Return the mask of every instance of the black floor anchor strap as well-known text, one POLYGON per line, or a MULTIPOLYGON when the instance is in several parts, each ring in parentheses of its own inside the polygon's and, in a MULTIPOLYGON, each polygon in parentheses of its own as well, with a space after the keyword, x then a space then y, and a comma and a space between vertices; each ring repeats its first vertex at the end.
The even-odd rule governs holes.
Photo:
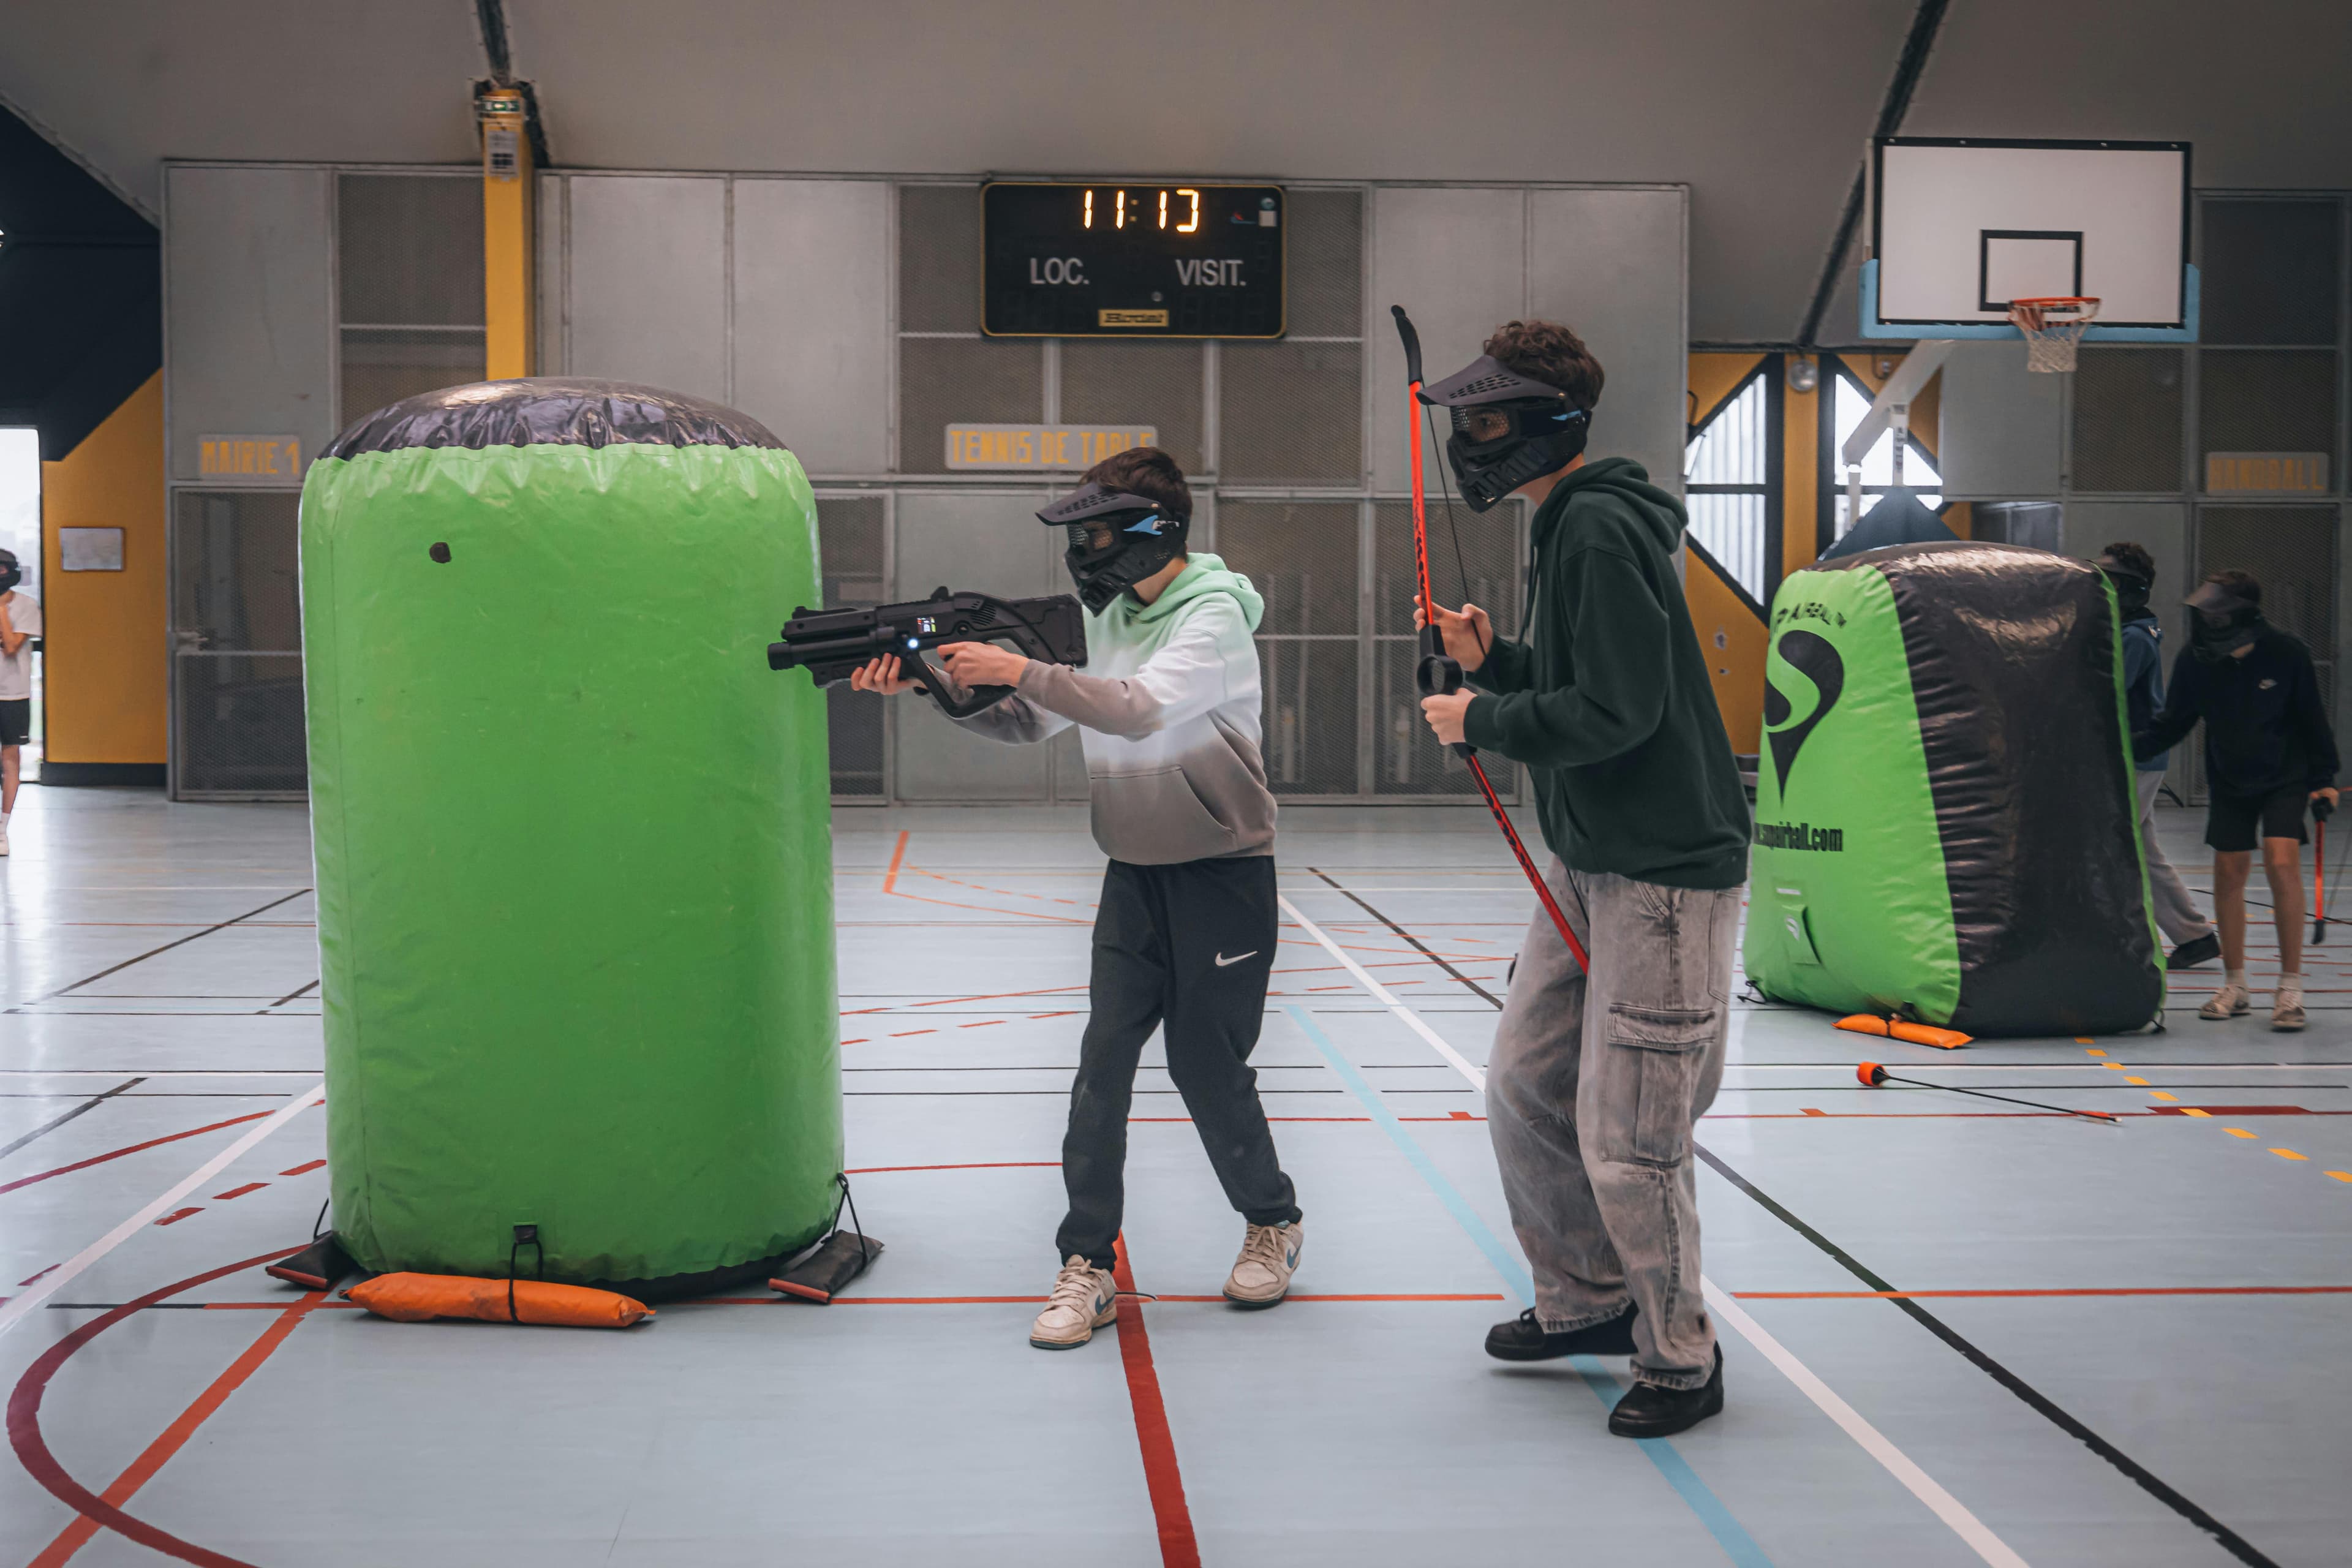
POLYGON ((543 1282, 545 1276, 544 1247, 536 1224, 519 1224, 513 1226, 513 1239, 509 1253, 509 1303, 510 1321, 520 1324, 520 1321, 516 1303, 515 1284, 518 1271, 520 1248, 526 1244, 534 1247, 537 1259, 537 1278, 543 1282))

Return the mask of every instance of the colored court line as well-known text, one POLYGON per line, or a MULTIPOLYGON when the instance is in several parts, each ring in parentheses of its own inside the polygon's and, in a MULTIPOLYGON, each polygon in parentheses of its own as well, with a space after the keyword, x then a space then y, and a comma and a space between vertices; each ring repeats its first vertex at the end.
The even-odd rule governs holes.
POLYGON ((315 1159, 299 1164, 278 1173, 282 1176, 291 1176, 299 1175, 324 1167, 328 1163, 323 1159, 315 1159))
POLYGON ((97 1108, 107 1100, 125 1092, 145 1079, 141 1077, 133 1077, 112 1089, 89 1099, 0 1147, 0 1159, 4 1159, 53 1131, 97 1108))
POLYGON ((222 930, 239 924, 312 891, 306 887, 226 921, 219 922, 115 964, 37 999, 41 1001, 54 1000, 144 961, 222 930))
MULTIPOLYGON (((1523 1303, 1534 1304, 1532 1275, 1499 1239, 1392 1114, 1373 1088, 1303 1009, 1286 1005, 1284 1009, 1385 1131, 1426 1184, 1523 1303)), ((1639 1439, 1636 1443, 1733 1563, 1743 1568, 1770 1568, 1770 1561, 1745 1529, 1693 1469, 1670 1439, 1639 1439)), ((1579 1355, 1569 1359, 1602 1405, 1612 1407, 1622 1390, 1595 1358, 1579 1355)))
POLYGON ((2058 1428, 2091 1450, 2184 1520, 2207 1533, 2239 1560, 2260 1568, 2279 1567, 2236 1533, 2041 1393, 1755 1185, 1706 1147, 1694 1144, 1695 1152, 1716 1172, 1845 1269, 1982 1371, 2058 1428))
POLYGON ((1869 1300, 2101 1298, 2210 1296, 2331 1295, 2352 1294, 2352 1285, 2323 1285, 2315 1286, 2229 1286, 2127 1288, 2079 1288, 1832 1291, 1739 1290, 1728 1294, 1742 1300, 1869 1300))
POLYGON ((1164 1568, 1200 1568, 1201 1559, 1164 1404, 1128 1252, 1122 1236, 1115 1238, 1115 1279, 1119 1293, 1116 1307, 1117 1337, 1126 1379, 1164 1568))
MULTIPOLYGON (((1389 1011, 1483 1091, 1485 1076, 1453 1047, 1434 1032, 1414 1011, 1398 1001, 1366 969, 1304 914, 1285 896, 1277 896, 1278 906, 1349 970, 1358 983, 1385 1006, 1389 1011)), ((1295 1017, 1304 1016, 1286 1006, 1295 1017)))
POLYGON ((41 1283, 0 1305, 0 1333, 1 1337, 68 1283, 199 1186, 205 1184, 238 1158, 305 1110, 324 1100, 322 1079, 293 1098, 214 1157, 44 1278, 41 1283))
POLYGON ((126 1512, 121 1507, 278 1345, 317 1300, 312 1296, 280 1309, 282 1315, 100 1496, 90 1492, 66 1471, 47 1444, 38 1418, 48 1382, 70 1357, 110 1327, 183 1291, 291 1254, 299 1248, 285 1248, 221 1267, 147 1293, 74 1329, 32 1362, 9 1394, 6 1417, 10 1445, 24 1468, 39 1484, 81 1516, 35 1561, 31 1568, 50 1568, 64 1562, 100 1528, 109 1529, 165 1555, 205 1568, 255 1568, 252 1564, 183 1540, 126 1512))
POLYGON ((140 1142, 0 1184, 0 1194, 47 1180, 169 1143, 266 1117, 273 1113, 266 1110, 242 1115, 200 1127, 140 1142))

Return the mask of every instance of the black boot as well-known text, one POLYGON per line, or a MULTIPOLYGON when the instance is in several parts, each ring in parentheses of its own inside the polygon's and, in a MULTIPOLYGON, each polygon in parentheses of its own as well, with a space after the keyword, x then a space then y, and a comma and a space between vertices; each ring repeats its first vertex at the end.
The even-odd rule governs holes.
POLYGON ((1719 1343, 1716 1348, 1713 1370, 1706 1383, 1698 1388, 1681 1390, 1640 1381, 1621 1399, 1609 1416, 1608 1428, 1612 1435, 1635 1438, 1666 1437, 1685 1431, 1702 1420, 1721 1412, 1724 1404, 1722 1360, 1719 1343))
POLYGON ((1544 1330, 1532 1308, 1523 1311, 1518 1318, 1493 1326, 1485 1342, 1486 1353, 1496 1359, 1513 1362, 1535 1362, 1579 1354, 1603 1355, 1629 1355, 1635 1350, 1631 1329, 1639 1307, 1630 1304, 1619 1317, 1559 1333, 1544 1330))
POLYGON ((2210 931, 2204 935, 2190 939, 2174 949, 2168 959, 2167 969, 2176 971, 2189 968, 2210 961, 2221 954, 2218 932, 2210 931))

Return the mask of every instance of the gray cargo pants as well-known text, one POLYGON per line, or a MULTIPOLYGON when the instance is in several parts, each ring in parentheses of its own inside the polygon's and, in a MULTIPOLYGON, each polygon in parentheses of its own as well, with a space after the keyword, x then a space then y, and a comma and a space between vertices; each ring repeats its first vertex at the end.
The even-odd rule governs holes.
POLYGON ((1714 1331, 1703 1301, 1692 1136, 1696 1120, 1714 1100, 1723 1071, 1727 1035, 1729 984, 1742 889, 1691 890, 1639 882, 1613 875, 1570 872, 1554 858, 1546 877, 1594 965, 1588 979, 1539 908, 1522 943, 1490 1057, 1486 1096, 1490 1131, 1515 1231, 1534 1271, 1537 1316, 1547 1331, 1564 1331, 1612 1318, 1636 1302, 1634 1373, 1640 1380, 1678 1389, 1701 1386, 1712 1373, 1714 1331))
POLYGON ((2198 908, 2178 871, 2170 864, 2159 844, 2155 812, 2156 800, 2166 775, 2161 770, 2136 772, 2135 782, 2139 812, 2139 830, 2145 851, 2146 866, 2157 923, 2167 940, 2177 945, 2206 934, 2215 928, 2198 908))

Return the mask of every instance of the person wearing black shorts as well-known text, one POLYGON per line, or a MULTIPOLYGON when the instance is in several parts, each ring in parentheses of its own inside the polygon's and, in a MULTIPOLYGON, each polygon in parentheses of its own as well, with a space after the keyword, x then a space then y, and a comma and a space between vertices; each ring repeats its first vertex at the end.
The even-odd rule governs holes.
POLYGON ((39 602, 16 588, 23 576, 20 562, 13 552, 0 548, 0 858, 9 854, 8 829, 20 783, 22 748, 30 742, 33 651, 44 627, 39 602))
POLYGON ((2246 572, 2214 572, 2190 597, 2190 647, 2176 659, 2165 708, 2134 735, 2134 752, 2144 759, 2180 742, 2201 718, 2209 795, 2206 842, 2215 850, 2215 910, 2226 973, 2223 986, 2199 1010, 2205 1019, 2226 1019, 2250 1012, 2252 994, 2246 983, 2244 891, 2256 847, 2262 851, 2279 941, 2281 972, 2271 1015, 2273 1030, 2300 1030, 2305 1024, 2301 968, 2304 913, 2301 867, 2305 807, 2315 799, 2335 805, 2338 757, 2309 652, 2302 641, 2265 622, 2260 612, 2261 585, 2246 572))

